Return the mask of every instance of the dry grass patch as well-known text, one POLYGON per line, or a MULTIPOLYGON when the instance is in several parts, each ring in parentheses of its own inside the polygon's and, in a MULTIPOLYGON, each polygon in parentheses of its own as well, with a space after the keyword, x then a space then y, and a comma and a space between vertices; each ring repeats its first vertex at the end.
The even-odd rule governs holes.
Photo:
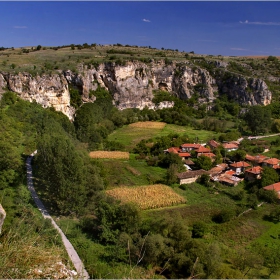
POLYGON ((152 209, 171 206, 184 203, 187 201, 175 192, 169 187, 165 185, 159 184, 155 185, 150 185, 134 187, 121 187, 106 191, 107 194, 124 203, 131 203, 129 202, 135 203, 143 210, 148 209, 152 209))
POLYGON ((138 122, 130 124, 129 123, 129 127, 138 128, 159 129, 163 129, 165 127, 166 123, 162 122, 158 122, 149 121, 145 122, 138 122))
POLYGON ((129 154, 128 152, 114 151, 93 151, 89 153, 89 155, 91 158, 102 159, 129 159, 129 154))

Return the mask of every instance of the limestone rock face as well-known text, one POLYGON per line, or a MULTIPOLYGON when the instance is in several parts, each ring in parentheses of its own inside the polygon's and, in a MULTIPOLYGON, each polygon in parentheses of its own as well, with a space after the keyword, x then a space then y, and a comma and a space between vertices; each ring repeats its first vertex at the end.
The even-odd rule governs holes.
POLYGON ((2 74, 0 72, 0 94, 4 92, 6 91, 3 89, 7 88, 7 83, 2 74))
POLYGON ((226 94, 231 98, 237 101, 241 104, 254 105, 267 105, 271 103, 272 95, 268 88, 266 84, 263 80, 254 78, 247 79, 240 75, 235 75, 224 81, 218 81, 220 92, 226 94))
POLYGON ((0 203, 0 235, 1 233, 2 227, 5 219, 6 217, 6 213, 4 209, 0 203))
POLYGON ((35 101, 45 107, 52 107, 68 116, 71 121, 74 117, 75 111, 70 105, 70 99, 69 86, 79 89, 83 103, 95 101, 94 91, 100 86, 109 90, 112 95, 114 105, 120 110, 128 108, 137 108, 142 109, 146 107, 152 109, 173 107, 174 103, 165 101, 160 104, 153 104, 154 91, 163 90, 181 99, 190 99, 195 93, 201 99, 210 102, 214 100, 219 94, 226 94, 231 98, 244 105, 266 105, 271 103, 272 95, 264 81, 260 79, 252 78, 246 78, 241 75, 230 73, 227 69, 228 62, 218 61, 213 61, 209 62, 219 71, 212 71, 212 76, 207 70, 202 67, 194 66, 188 61, 178 63, 172 62, 167 64, 163 61, 152 61, 148 64, 137 61, 127 62, 123 65, 118 65, 113 62, 100 64, 97 68, 79 65, 79 73, 73 73, 69 70, 65 71, 61 71, 61 74, 45 75, 33 77, 28 73, 10 74, 12 73, 0 73, 0 94, 7 88, 12 91, 16 92, 21 98, 31 101, 35 101))
POLYGON ((69 119, 73 119, 74 109, 70 105, 70 96, 68 88, 68 83, 64 76, 56 74, 49 76, 50 75, 45 75, 33 77, 28 73, 11 74, 9 73, 3 75, 8 88, 12 91, 18 94, 19 97, 30 102, 35 101, 40 104, 44 107, 54 107, 55 110, 60 111, 66 115, 67 115, 69 119))
POLYGON ((209 99, 209 101, 214 100, 214 93, 217 89, 214 78, 210 76, 209 72, 203 69, 199 68, 193 69, 189 67, 184 67, 179 70, 179 74, 174 77, 174 83, 173 90, 178 93, 179 98, 183 99, 187 99, 191 98, 194 93, 197 92, 199 93, 200 97, 209 99))

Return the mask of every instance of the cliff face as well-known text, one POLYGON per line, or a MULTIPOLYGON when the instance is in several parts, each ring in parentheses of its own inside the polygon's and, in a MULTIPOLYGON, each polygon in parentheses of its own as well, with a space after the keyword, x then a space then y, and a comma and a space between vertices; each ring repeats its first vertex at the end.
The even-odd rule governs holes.
POLYGON ((226 94, 231 98, 239 102, 240 104, 255 105, 261 104, 262 105, 267 105, 271 103, 272 95, 268 88, 266 84, 263 80, 253 78, 245 79, 245 77, 235 75, 225 80, 221 80, 217 82, 219 88, 221 93, 226 94))
POLYGON ((66 115, 67 115, 69 119, 73 119, 74 111, 70 104, 70 97, 67 80, 65 79, 64 75, 60 75, 56 74, 50 76, 46 75, 33 77, 28 73, 20 73, 16 75, 9 73, 2 73, 0 76, 0 86, 2 93, 6 87, 11 91, 17 93, 19 97, 30 102, 35 101, 40 104, 44 107, 54 107, 55 110, 60 111, 66 115))
MULTIPOLYGON (((35 101, 45 107, 51 106, 67 115, 72 120, 75 110, 70 105, 70 101, 69 84, 79 89, 81 96, 83 102, 94 102, 95 98, 91 93, 97 89, 98 85, 107 89, 112 93, 114 105, 120 109, 131 108, 137 108, 142 109, 146 106, 151 109, 170 107, 174 106, 172 102, 163 102, 156 106, 152 101, 154 97, 153 90, 162 90, 167 91, 181 99, 189 99, 195 94, 209 102, 213 101, 219 92, 227 95, 241 104, 257 105, 255 104, 268 105, 271 101, 272 95, 264 81, 260 79, 252 78, 246 78, 241 75, 233 74, 223 75, 217 74, 213 76, 205 69, 192 65, 188 62, 177 64, 174 62, 167 64, 163 61, 158 61, 148 65, 141 62, 128 62, 124 65, 117 65, 113 63, 105 63, 101 64, 96 68, 93 67, 89 68, 81 66, 78 75, 69 71, 65 71, 60 74, 38 76, 34 77, 27 73, 12 74, 6 73, 0 73, 0 93, 6 88, 17 93, 21 98, 31 101, 35 101)), ((226 69, 227 65, 216 62, 216 67, 226 69)))

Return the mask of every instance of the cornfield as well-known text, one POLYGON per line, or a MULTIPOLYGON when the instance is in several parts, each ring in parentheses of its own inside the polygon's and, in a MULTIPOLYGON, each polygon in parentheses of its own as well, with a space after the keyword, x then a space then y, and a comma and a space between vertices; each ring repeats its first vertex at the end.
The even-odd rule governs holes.
POLYGON ((143 210, 148 209, 152 209, 171 206, 184 203, 187 201, 183 197, 174 192, 171 188, 165 185, 159 184, 154 185, 150 185, 134 187, 121 187, 106 191, 107 195, 111 196, 120 201, 124 203, 128 203, 130 202, 135 203, 143 210))
POLYGON ((89 153, 89 155, 91 158, 104 159, 129 159, 129 154, 128 152, 114 151, 93 151, 89 153))
POLYGON ((161 122, 157 122, 147 121, 145 122, 138 122, 130 124, 129 123, 129 127, 140 128, 144 128, 159 129, 163 129, 165 127, 166 123, 161 122))

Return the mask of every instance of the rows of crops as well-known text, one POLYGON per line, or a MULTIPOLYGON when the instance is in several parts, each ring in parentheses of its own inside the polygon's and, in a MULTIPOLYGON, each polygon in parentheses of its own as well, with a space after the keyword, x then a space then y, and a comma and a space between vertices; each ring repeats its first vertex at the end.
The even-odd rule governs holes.
POLYGON ((162 122, 144 121, 146 122, 138 122, 130 124, 129 123, 129 127, 137 128, 141 128, 158 129, 163 129, 165 127, 166 123, 162 122))
POLYGON ((134 203, 138 205, 142 210, 148 209, 152 209, 171 206, 186 203, 186 200, 181 196, 176 193, 169 187, 165 185, 159 184, 154 185, 150 185, 134 187, 127 187, 125 186, 106 191, 107 194, 124 203, 134 203))
POLYGON ((128 152, 114 151, 93 151, 89 153, 89 155, 91 158, 102 159, 129 159, 129 154, 128 152))

